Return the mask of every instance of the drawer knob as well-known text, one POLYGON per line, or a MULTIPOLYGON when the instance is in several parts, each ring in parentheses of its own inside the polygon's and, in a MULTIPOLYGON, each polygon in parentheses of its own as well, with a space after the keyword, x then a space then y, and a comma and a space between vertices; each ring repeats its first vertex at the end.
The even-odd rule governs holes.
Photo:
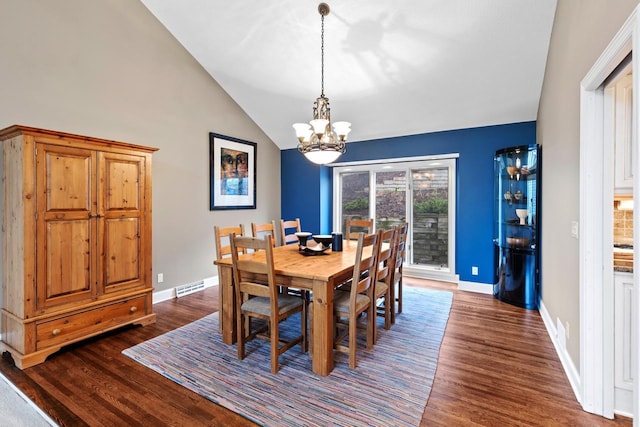
POLYGON ((57 328, 52 330, 52 335, 55 336, 59 335, 61 332, 61 330, 57 328))
POLYGON ((137 307, 136 306, 132 306, 130 309, 130 313, 133 313, 137 311, 137 307))

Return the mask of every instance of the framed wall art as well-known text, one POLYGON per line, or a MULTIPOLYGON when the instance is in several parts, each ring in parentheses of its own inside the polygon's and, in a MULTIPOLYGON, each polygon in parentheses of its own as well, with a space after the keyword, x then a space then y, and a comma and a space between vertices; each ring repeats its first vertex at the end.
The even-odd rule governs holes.
POLYGON ((215 133, 210 133, 210 210, 249 209, 256 209, 256 156, 257 144, 255 143, 215 133))

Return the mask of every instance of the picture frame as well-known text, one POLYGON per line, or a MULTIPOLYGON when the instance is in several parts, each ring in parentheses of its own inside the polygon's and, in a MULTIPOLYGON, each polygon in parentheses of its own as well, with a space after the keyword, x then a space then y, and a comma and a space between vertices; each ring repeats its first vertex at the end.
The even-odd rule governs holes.
POLYGON ((210 147, 210 210, 252 209, 256 209, 256 185, 257 143, 215 133, 209 133, 210 147))

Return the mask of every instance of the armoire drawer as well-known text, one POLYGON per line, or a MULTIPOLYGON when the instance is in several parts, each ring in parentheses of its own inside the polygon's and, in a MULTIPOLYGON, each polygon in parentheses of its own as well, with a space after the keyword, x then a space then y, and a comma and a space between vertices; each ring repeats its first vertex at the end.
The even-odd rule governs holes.
POLYGON ((129 323, 137 318, 145 315, 145 296, 130 299, 49 321, 44 321, 36 325, 37 351, 52 346, 62 345, 95 334, 129 323))

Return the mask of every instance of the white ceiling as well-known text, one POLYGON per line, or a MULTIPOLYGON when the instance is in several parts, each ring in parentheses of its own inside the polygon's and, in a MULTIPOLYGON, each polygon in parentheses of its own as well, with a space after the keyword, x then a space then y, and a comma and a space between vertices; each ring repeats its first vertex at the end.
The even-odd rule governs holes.
MULTIPOLYGON (((332 12, 325 18, 325 94, 330 100, 332 121, 352 121, 350 142, 446 130, 536 120, 556 4, 554 0, 327 0, 332 12)), ((240 0, 141 0, 146 6, 281 149, 294 148, 298 142, 291 124, 311 120, 313 103, 320 94, 320 18, 317 0, 240 0)))

